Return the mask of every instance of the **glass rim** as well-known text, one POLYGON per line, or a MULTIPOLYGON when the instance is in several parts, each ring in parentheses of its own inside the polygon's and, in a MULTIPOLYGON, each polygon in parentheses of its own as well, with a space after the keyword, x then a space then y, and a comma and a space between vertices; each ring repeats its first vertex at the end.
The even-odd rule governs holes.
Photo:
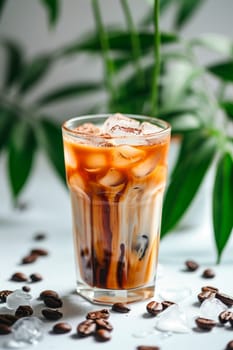
MULTIPOLYGON (((136 120, 141 119, 150 123, 158 126, 162 129, 146 135, 142 134, 135 135, 135 134, 111 136, 111 139, 126 139, 134 137, 135 139, 150 138, 158 137, 166 135, 170 133, 171 129, 171 125, 166 121, 162 119, 154 117, 143 115, 134 114, 122 113, 122 115, 136 120)), ((101 139, 110 139, 106 134, 100 135, 91 134, 87 132, 78 131, 71 127, 71 123, 72 124, 77 121, 81 121, 80 125, 88 121, 91 122, 90 118, 91 119, 105 119, 117 113, 105 113, 101 114, 90 114, 77 116, 69 119, 65 121, 62 125, 62 130, 67 134, 74 137, 78 137, 82 136, 87 138, 94 137, 101 139)))

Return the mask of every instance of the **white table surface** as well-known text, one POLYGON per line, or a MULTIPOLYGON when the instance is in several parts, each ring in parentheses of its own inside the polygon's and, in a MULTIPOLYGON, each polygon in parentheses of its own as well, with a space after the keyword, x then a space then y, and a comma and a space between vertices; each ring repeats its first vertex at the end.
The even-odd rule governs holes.
MULTIPOLYGON (((26 200, 29 206, 27 210, 20 212, 11 208, 7 180, 3 175, 5 167, 5 160, 1 158, 0 167, 0 289, 20 289, 23 284, 9 281, 10 276, 16 271, 20 271, 29 275, 37 271, 43 275, 43 281, 30 285, 33 298, 32 304, 35 310, 35 315, 39 316, 44 304, 36 298, 43 289, 55 289, 63 299, 64 305, 62 309, 64 316, 62 320, 69 322, 72 326, 72 332, 64 335, 54 335, 50 334, 53 322, 44 322, 45 335, 42 341, 36 345, 34 349, 76 349, 108 349, 115 350, 121 347, 128 350, 134 350, 139 345, 159 345, 162 350, 192 350, 201 349, 224 350, 228 341, 233 340, 233 328, 217 327, 210 332, 198 332, 193 330, 195 317, 199 315, 199 307, 197 303, 197 295, 202 285, 213 285, 220 288, 224 292, 233 294, 233 269, 232 240, 225 251, 222 264, 215 267, 215 250, 211 234, 211 227, 207 219, 194 229, 185 229, 178 231, 167 237, 161 242, 159 263, 161 268, 157 283, 155 299, 159 299, 159 291, 168 288, 189 288, 192 294, 181 303, 189 319, 191 328, 188 334, 174 334, 166 339, 162 339, 161 333, 155 331, 156 318, 145 316, 147 301, 131 304, 131 311, 127 314, 111 313, 110 320, 114 327, 111 341, 104 343, 98 343, 91 337, 80 339, 75 336, 77 324, 84 320, 86 313, 92 310, 100 309, 102 307, 91 304, 78 296, 75 292, 75 277, 69 196, 52 172, 47 163, 39 157, 32 177, 22 196, 22 200, 26 200), (27 265, 20 265, 20 261, 31 249, 37 247, 47 248, 50 253, 48 257, 41 257, 37 262, 27 265), (200 263, 200 269, 192 273, 184 272, 184 263, 185 259, 194 259, 200 263), (213 280, 202 279, 201 274, 205 267, 213 267, 217 275, 213 280), (32 237, 39 231, 46 233, 47 239, 37 243, 32 237), (148 330, 152 332, 141 338, 134 336, 148 330)), ((3 347, 9 336, 0 336, 0 349, 3 347)), ((0 313, 8 311, 3 304, 0 304, 0 313)))

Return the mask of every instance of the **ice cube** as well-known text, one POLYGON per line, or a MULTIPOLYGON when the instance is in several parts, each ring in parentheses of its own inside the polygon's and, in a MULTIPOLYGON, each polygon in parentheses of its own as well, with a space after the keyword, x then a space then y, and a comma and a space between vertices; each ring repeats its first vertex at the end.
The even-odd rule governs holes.
POLYGON ((212 297, 207 299, 202 302, 199 311, 199 316, 202 317, 212 319, 216 321, 218 321, 218 317, 221 312, 226 310, 228 309, 226 305, 222 303, 219 299, 212 297))
POLYGON ((130 118, 127 117, 119 113, 115 113, 117 114, 112 115, 107 119, 103 125, 103 132, 112 134, 111 133, 112 128, 116 127, 117 126, 128 128, 139 129, 140 125, 140 122, 134 119, 130 118))
POLYGON ((165 332, 182 333, 187 333, 191 330, 190 329, 188 322, 187 317, 185 313, 181 307, 175 304, 174 304, 161 313, 160 314, 157 318, 156 328, 161 331, 165 332))
POLYGON ((64 150, 64 155, 66 168, 67 167, 74 169, 77 168, 78 162, 77 163, 77 158, 75 154, 72 149, 72 147, 65 145, 64 150))
POLYGON ((113 168, 111 168, 105 175, 105 176, 100 179, 99 182, 102 185, 108 187, 113 187, 118 186, 124 183, 125 179, 124 173, 123 175, 120 171, 119 171, 113 168))
POLYGON ((107 165, 107 163, 106 159, 104 155, 100 153, 101 154, 91 154, 86 157, 85 162, 85 170, 89 171, 90 172, 97 172, 99 171, 107 165))
POLYGON ((138 148, 126 145, 121 145, 123 146, 116 147, 115 151, 113 155, 113 162, 116 167, 125 167, 130 164, 133 163, 134 163, 140 160, 145 156, 145 152, 142 150, 138 149, 138 148))
POLYGON ((17 348, 24 347, 28 345, 35 345, 40 341, 43 339, 44 332, 43 329, 43 324, 41 320, 39 318, 35 317, 25 317, 16 321, 14 325, 12 327, 12 332, 11 337, 12 337, 8 343, 8 348, 17 348))
POLYGON ((143 122, 141 125, 141 133, 144 135, 148 135, 157 133, 163 130, 160 126, 159 128, 158 126, 147 122, 143 122))
POLYGON ((102 134, 101 133, 101 132, 100 128, 95 125, 91 123, 85 123, 81 125, 76 128, 75 127, 75 132, 76 131, 83 134, 98 135, 102 134))
POLYGON ((155 168, 160 159, 160 155, 152 155, 148 157, 143 161, 138 164, 134 167, 132 168, 132 172, 134 176, 139 177, 143 177, 149 175, 155 168))
POLYGON ((72 187, 70 188, 77 190, 75 191, 80 191, 80 190, 84 191, 85 189, 85 184, 82 178, 79 174, 75 174, 71 176, 70 176, 68 180, 69 184, 72 187))
POLYGON ((18 308, 18 306, 23 305, 30 305, 30 301, 32 298, 32 296, 30 294, 19 289, 17 290, 7 296, 6 303, 8 308, 14 310, 18 308))
POLYGON ((190 288, 186 287, 181 287, 183 288, 169 288, 161 289, 159 292, 160 297, 165 300, 169 300, 174 302, 177 303, 183 301, 188 298, 191 294, 191 292, 190 288))

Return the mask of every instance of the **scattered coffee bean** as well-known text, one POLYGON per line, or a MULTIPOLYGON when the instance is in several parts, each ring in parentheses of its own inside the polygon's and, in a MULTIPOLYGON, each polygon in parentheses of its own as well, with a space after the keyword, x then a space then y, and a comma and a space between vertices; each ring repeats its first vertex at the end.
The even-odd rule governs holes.
POLYGON ((113 326, 105 319, 96 319, 95 321, 98 329, 105 329, 109 331, 112 331, 113 330, 113 326))
POLYGON ((41 274, 37 273, 34 273, 30 275, 30 278, 32 282, 38 282, 42 280, 43 278, 41 274))
POLYGON ((87 319, 95 320, 98 319, 108 319, 110 315, 109 310, 107 309, 103 309, 101 310, 93 311, 88 313, 86 316, 87 319))
POLYGON ((226 350, 233 350, 233 340, 229 342, 226 347, 226 350))
POLYGON ((77 332, 79 336, 84 337, 88 336, 95 333, 96 329, 96 324, 94 320, 88 319, 80 323, 77 327, 77 332))
POLYGON ((0 335, 5 335, 11 333, 11 329, 8 325, 2 324, 0 324, 0 335))
POLYGON ((25 256, 22 260, 22 264, 28 264, 32 263, 36 261, 38 257, 39 256, 35 254, 31 254, 27 256, 25 256))
POLYGON ((34 236, 34 240, 39 241, 46 239, 46 234, 42 233, 38 233, 34 236))
POLYGON ((27 305, 22 305, 18 307, 15 312, 15 316, 18 317, 27 317, 32 315, 33 313, 33 308, 32 310, 31 306, 27 305))
POLYGON ((49 309, 44 309, 41 311, 44 317, 48 320, 55 321, 63 317, 63 314, 57 310, 49 309))
POLYGON ((203 278, 207 278, 208 279, 213 278, 215 277, 215 273, 212 269, 208 268, 209 269, 205 269, 203 272, 202 276, 203 278))
POLYGON ((201 288, 202 292, 210 291, 216 293, 219 291, 218 288, 211 286, 204 286, 201 288))
POLYGON ((28 286, 23 286, 22 289, 24 292, 30 292, 31 290, 32 289, 28 286))
POLYGON ((2 303, 6 302, 6 300, 7 296, 11 294, 13 291, 9 290, 1 290, 0 293, 0 302, 2 303))
POLYGON ((11 280, 17 282, 24 282, 28 280, 27 276, 23 273, 19 272, 14 273, 11 277, 11 280))
POLYGON ((12 326, 18 319, 19 318, 15 316, 10 314, 0 314, 0 324, 4 324, 10 326, 12 326))
POLYGON ((55 324, 53 328, 53 333, 58 334, 62 334, 70 332, 72 329, 71 325, 69 323, 65 322, 61 322, 56 324, 55 324))
POLYGON ((152 301, 148 303, 146 307, 147 308, 147 312, 154 316, 158 315, 160 313, 164 310, 163 307, 162 303, 154 301, 152 301))
POLYGON ((233 319, 233 312, 229 311, 222 311, 219 315, 219 321, 221 324, 225 324, 226 323, 232 319, 233 319))
POLYGON ((225 294, 223 293, 221 293, 217 292, 216 294, 216 298, 220 300, 223 303, 229 307, 233 306, 233 297, 225 294))
POLYGON ((105 342, 105 341, 109 341, 111 338, 111 333, 105 329, 98 329, 95 334, 97 342, 98 341, 105 342))
POLYGON ((116 302, 118 303, 114 303, 112 306, 112 310, 119 313, 128 313, 130 310, 131 309, 127 306, 128 305, 120 302, 116 302))
POLYGON ((212 297, 216 297, 215 296, 216 293, 211 291, 206 291, 199 293, 197 297, 198 297, 198 300, 202 303, 203 301, 212 297))
POLYGON ((192 272, 196 271, 199 267, 199 264, 196 262, 192 260, 189 260, 185 262, 185 264, 187 268, 188 271, 192 272))
POLYGON ((171 301, 162 301, 162 305, 163 309, 164 310, 173 305, 175 305, 175 303, 171 301))
POLYGON ((46 249, 38 248, 36 249, 32 249, 31 252, 32 255, 42 256, 46 256, 48 255, 48 251, 46 249))
POLYGON ((200 317, 198 317, 195 321, 197 325, 200 329, 207 330, 209 331, 216 326, 216 322, 214 320, 200 317))
POLYGON ((160 348, 156 346, 139 346, 138 345, 137 350, 160 350, 160 348))
POLYGON ((50 308, 55 308, 53 309, 59 308, 63 306, 63 302, 62 301, 59 297, 54 297, 50 296, 48 297, 44 297, 44 299, 43 300, 45 305, 50 308))
POLYGON ((59 298, 59 296, 57 292, 53 290, 45 290, 41 292, 39 298, 39 299, 44 300, 44 298, 49 297, 59 298))

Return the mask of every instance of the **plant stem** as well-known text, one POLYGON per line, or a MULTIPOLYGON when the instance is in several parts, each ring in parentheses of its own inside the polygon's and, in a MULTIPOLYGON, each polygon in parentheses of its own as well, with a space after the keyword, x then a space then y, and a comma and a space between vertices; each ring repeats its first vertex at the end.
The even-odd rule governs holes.
POLYGON ((98 0, 92 0, 92 4, 93 12, 96 24, 96 29, 99 34, 100 44, 101 46, 104 65, 105 73, 105 82, 107 90, 110 95, 111 99, 115 100, 114 99, 116 95, 115 87, 113 82, 113 78, 114 68, 113 63, 110 57, 109 56, 109 44, 107 34, 104 28, 104 27, 99 6, 98 0))
POLYGON ((121 4, 123 10, 130 35, 132 50, 133 57, 135 65, 136 70, 138 73, 138 80, 139 86, 143 86, 143 73, 140 65, 141 49, 139 37, 131 15, 129 6, 127 0, 121 0, 121 4))
POLYGON ((158 112, 158 97, 159 85, 160 65, 160 39, 159 18, 159 0, 154 0, 154 32, 155 30, 154 39, 154 57, 155 61, 153 74, 152 85, 151 106, 151 112, 152 116, 156 116, 158 112))

